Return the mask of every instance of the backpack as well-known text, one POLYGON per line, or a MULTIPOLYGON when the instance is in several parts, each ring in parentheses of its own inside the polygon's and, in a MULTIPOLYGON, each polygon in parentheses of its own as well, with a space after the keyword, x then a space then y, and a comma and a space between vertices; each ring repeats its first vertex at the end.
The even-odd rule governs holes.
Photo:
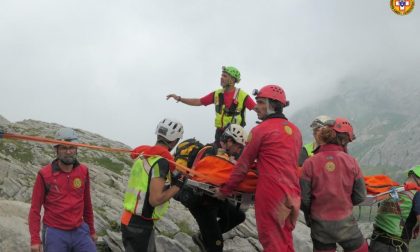
POLYGON ((175 162, 178 164, 191 168, 194 161, 196 157, 198 152, 204 147, 204 145, 194 138, 190 138, 190 139, 185 140, 178 144, 174 156, 175 162))

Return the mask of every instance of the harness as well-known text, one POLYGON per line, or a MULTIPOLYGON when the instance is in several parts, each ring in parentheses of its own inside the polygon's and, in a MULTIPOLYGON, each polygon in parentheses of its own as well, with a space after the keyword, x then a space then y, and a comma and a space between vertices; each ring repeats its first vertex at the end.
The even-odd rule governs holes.
POLYGON ((371 241, 377 241, 386 244, 386 245, 394 247, 396 252, 399 252, 408 251, 408 243, 406 243, 403 239, 396 237, 390 235, 385 232, 382 231, 377 228, 375 228, 373 232, 371 237, 371 241))
MULTIPOLYGON (((237 111, 237 110, 239 103, 238 99, 241 89, 239 88, 235 88, 235 91, 232 102, 229 108, 226 107, 224 103, 224 92, 219 92, 218 95, 218 102, 215 108, 216 113, 221 115, 222 125, 223 123, 223 117, 226 116, 232 117, 231 121, 229 122, 234 123, 236 122, 236 118, 239 114, 240 115, 242 119, 240 124, 243 128, 245 125, 245 112, 246 108, 243 104, 241 111, 237 111)), ((246 97, 245 97, 244 101, 248 98, 246 97)))

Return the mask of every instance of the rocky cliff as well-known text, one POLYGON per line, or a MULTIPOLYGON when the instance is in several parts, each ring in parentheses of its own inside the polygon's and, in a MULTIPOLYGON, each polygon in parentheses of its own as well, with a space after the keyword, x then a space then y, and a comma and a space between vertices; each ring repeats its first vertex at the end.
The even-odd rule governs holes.
MULTIPOLYGON (((0 147, 0 251, 29 251, 29 234, 27 224, 27 219, 33 184, 39 168, 55 159, 52 145, 30 142, 1 139, 0 147)), ((91 150, 84 148, 78 148, 78 159, 89 166, 92 183, 92 195, 95 217, 95 225, 100 238, 100 250, 122 251, 121 236, 119 232, 119 220, 122 207, 123 194, 132 162, 127 154, 110 153, 91 150)), ((156 241, 158 251, 200 251, 192 240, 191 235, 198 232, 198 227, 190 213, 177 201, 172 200, 169 212, 156 226, 156 241)), ((247 212, 247 219, 244 223, 225 235, 226 240, 225 251, 262 251, 261 246, 258 242, 253 208, 247 212)), ((12 123, 0 116, 0 127, 8 132, 51 138, 61 126, 53 123, 48 123, 32 120, 26 120, 16 123, 12 123)), ((109 140, 99 135, 77 129, 80 142, 101 146, 120 148, 131 148, 121 143, 109 140)), ((308 231, 304 224, 298 224, 303 228, 297 235, 296 241, 303 245, 306 239, 305 247, 310 248, 308 231)), ((301 251, 310 251, 303 248, 301 251)))

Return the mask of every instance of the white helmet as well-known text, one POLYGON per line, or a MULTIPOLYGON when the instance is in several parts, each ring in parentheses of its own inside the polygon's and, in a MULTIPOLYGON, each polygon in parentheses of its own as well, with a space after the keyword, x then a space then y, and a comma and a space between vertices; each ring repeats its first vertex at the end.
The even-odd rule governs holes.
POLYGON ((171 119, 166 118, 159 122, 159 123, 156 128, 155 134, 163 137, 169 141, 174 141, 183 137, 184 129, 183 131, 183 126, 179 121, 171 119))
POLYGON ((78 140, 78 137, 76 133, 73 129, 65 127, 60 129, 56 132, 55 139, 58 140, 72 142, 78 140))
POLYGON ((325 126, 328 121, 333 120, 335 120, 326 115, 319 115, 321 116, 317 116, 312 122, 310 126, 313 129, 319 128, 325 126))
POLYGON ((243 127, 237 124, 230 124, 225 130, 223 133, 223 135, 232 137, 236 143, 238 143, 244 146, 246 142, 247 136, 247 134, 243 127))

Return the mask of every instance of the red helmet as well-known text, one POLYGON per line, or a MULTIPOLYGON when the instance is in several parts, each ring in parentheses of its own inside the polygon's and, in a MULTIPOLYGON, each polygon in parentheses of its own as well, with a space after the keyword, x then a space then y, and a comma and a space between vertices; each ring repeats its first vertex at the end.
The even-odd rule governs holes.
POLYGON ((337 119, 336 117, 333 127, 333 129, 337 132, 343 133, 347 133, 349 136, 350 142, 354 140, 356 138, 354 134, 352 125, 350 123, 346 118, 342 118, 338 117, 337 119))
POLYGON ((254 90, 254 95, 256 95, 256 98, 267 98, 281 102, 283 105, 285 107, 289 105, 289 103, 286 99, 286 96, 284 91, 280 86, 272 84, 273 85, 267 85, 263 87, 258 91, 259 90, 254 90))

